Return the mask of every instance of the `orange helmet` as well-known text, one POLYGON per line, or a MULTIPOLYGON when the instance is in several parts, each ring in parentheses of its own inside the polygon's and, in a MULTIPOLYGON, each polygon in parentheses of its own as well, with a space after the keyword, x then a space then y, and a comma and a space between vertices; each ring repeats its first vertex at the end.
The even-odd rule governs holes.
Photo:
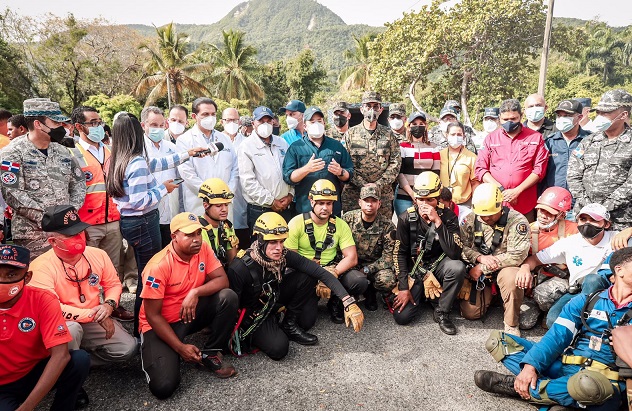
POLYGON ((558 214, 563 211, 567 212, 571 209, 572 201, 572 196, 569 191, 561 187, 554 186, 546 189, 538 198, 536 208, 541 208, 552 214, 558 214))

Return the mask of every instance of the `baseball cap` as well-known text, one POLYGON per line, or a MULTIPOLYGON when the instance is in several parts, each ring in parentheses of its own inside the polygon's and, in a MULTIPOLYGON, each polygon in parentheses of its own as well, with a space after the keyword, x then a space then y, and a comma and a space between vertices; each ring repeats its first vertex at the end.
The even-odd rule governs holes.
POLYGON ((258 106, 253 112, 253 119, 257 121, 266 116, 270 117, 272 119, 274 115, 271 109, 267 107, 263 106, 258 106))
POLYGON ((307 108, 303 115, 304 121, 310 121, 313 115, 319 112, 324 119, 324 114, 320 108, 315 106, 310 106, 312 107, 307 108))
POLYGON ((375 183, 368 183, 361 188, 360 195, 360 199, 365 199, 371 197, 379 200, 380 198, 380 194, 379 189, 375 183))
POLYGON ((15 245, 0 245, 0 264, 9 265, 20 268, 24 268, 28 266, 30 259, 30 250, 27 248, 15 245))
POLYGON ((558 105, 555 112, 561 111, 572 114, 575 113, 581 114, 583 109, 583 105, 579 101, 575 99, 568 99, 566 100, 562 100, 558 105))
POLYGON ((75 207, 71 205, 57 205, 53 206, 47 207, 44 212, 41 223, 42 230, 45 232, 56 232, 64 235, 71 236, 77 235, 90 226, 88 223, 82 222, 75 207))
POLYGON ((614 89, 606 92, 601 98, 597 106, 590 110, 591 112, 596 111, 607 112, 611 112, 616 110, 622 107, 632 107, 632 95, 626 91, 622 89, 614 89))
POLYGON ((186 234, 190 234, 194 232, 199 229, 204 228, 195 214, 188 212, 184 212, 175 216, 172 220, 170 224, 170 230, 173 235, 176 231, 180 231, 186 234))
POLYGON ((458 114, 454 109, 450 108, 443 108, 440 113, 439 119, 440 118, 441 120, 444 116, 448 115, 452 115, 456 118, 458 119, 459 115, 458 114))
POLYGON ((592 105, 592 99, 590 98, 575 98, 575 100, 579 101, 582 105, 584 108, 593 106, 592 105))
POLYGON ((374 102, 375 103, 381 103, 382 101, 381 94, 377 92, 373 91, 365 91, 363 94, 361 103, 363 104, 368 103, 374 102))
POLYGON ((348 103, 343 101, 337 101, 339 102, 335 102, 332 109, 332 112, 341 111, 348 111, 348 103))
POLYGON ((500 114, 499 108, 495 107, 489 107, 484 109, 484 114, 483 118, 489 117, 494 118, 499 118, 499 112, 500 114))
POLYGON ((291 101, 287 103, 285 107, 282 107, 278 110, 282 113, 284 113, 289 110, 290 111, 297 111, 303 113, 306 111, 306 107, 304 103, 302 101, 298 100, 291 100, 291 101))
POLYGON ((457 109, 454 111, 460 111, 461 109, 461 107, 459 103, 455 100, 448 100, 444 103, 444 107, 442 108, 446 108, 457 109))
POLYGON ((610 221, 610 214, 606 207, 600 204, 596 203, 591 203, 584 206, 577 215, 578 216, 582 214, 586 214, 593 218, 596 221, 600 221, 605 220, 610 221))
POLYGON ((420 111, 416 111, 411 114, 408 119, 408 123, 412 123, 415 119, 420 118, 424 121, 426 121, 427 120, 426 113, 420 111))
POLYGON ((26 117, 31 117, 42 116, 47 117, 56 122, 70 122, 70 118, 62 114, 60 106, 57 102, 54 102, 47 98, 31 98, 33 99, 28 99, 23 102, 23 115, 26 117))

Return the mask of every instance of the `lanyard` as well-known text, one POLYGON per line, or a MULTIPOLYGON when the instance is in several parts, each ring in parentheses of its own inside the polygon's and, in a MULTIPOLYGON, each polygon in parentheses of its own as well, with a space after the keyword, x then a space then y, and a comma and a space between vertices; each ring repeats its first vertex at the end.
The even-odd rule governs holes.
POLYGON ((60 261, 64 270, 67 280, 77 284, 79 295, 79 299, 81 303, 85 303, 86 299, 82 291, 81 287, 81 283, 89 278, 92 273, 92 269, 90 264, 87 258, 82 254, 82 258, 84 258, 88 264, 89 268, 88 274, 81 279, 79 279, 77 274, 76 265, 71 267, 74 272, 74 279, 69 275, 66 269, 64 261, 57 257, 60 261))
MULTIPOLYGON (((452 165, 452 169, 450 169, 450 160, 449 162, 450 152, 448 147, 448 175, 450 181, 452 179, 452 175, 454 172, 455 167, 458 160, 460 156, 463 149, 463 147, 462 145, 452 165)), ((455 179, 456 181, 456 176, 455 179)))

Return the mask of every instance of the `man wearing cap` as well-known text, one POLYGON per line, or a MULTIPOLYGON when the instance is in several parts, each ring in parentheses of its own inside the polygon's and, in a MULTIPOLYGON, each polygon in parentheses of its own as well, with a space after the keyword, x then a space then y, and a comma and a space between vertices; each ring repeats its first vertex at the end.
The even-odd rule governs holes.
POLYGON ((242 144, 238 154, 238 166, 240 174, 239 181, 242 187, 244 197, 247 203, 247 222, 251 232, 255 222, 261 214, 271 211, 279 213, 288 221, 293 215, 293 202, 294 188, 286 183, 283 178, 283 163, 288 150, 288 144, 283 138, 272 135, 272 123, 273 113, 268 107, 260 106, 253 111, 253 132, 242 144))
POLYGON ((590 132, 588 133, 593 133, 597 131, 594 127, 593 121, 590 119, 589 114, 592 108, 592 98, 587 98, 582 97, 580 98, 574 98, 582 104, 583 109, 582 110, 582 116, 579 122, 580 126, 584 130, 590 132))
POLYGON ((333 115, 332 118, 332 122, 334 127, 330 129, 330 134, 332 138, 339 141, 343 140, 345 134, 349 128, 349 122, 351 118, 351 114, 348 107, 348 103, 343 101, 339 101, 334 103, 332 110, 333 115))
POLYGON ((364 118, 361 123, 349 129, 343 143, 350 155, 354 166, 354 174, 349 183, 345 185, 342 197, 342 207, 344 212, 353 210, 359 207, 358 201, 361 187, 368 183, 375 183, 380 191, 383 205, 380 211, 390 219, 393 213, 393 201, 394 197, 393 184, 399 175, 401 164, 401 155, 398 141, 389 128, 378 123, 378 119, 383 110, 380 94, 374 91, 367 91, 363 94, 361 110, 364 118))
MULTIPOLYGON (((333 183, 337 192, 341 192, 343 183, 349 181, 353 175, 353 165, 350 155, 341 143, 325 135, 324 114, 318 107, 309 107, 304 114, 304 122, 306 126, 306 135, 290 145, 283 163, 283 178, 286 183, 295 187, 296 210, 299 214, 311 211, 311 205, 308 197, 310 188, 317 180, 326 179, 333 183)), ((337 200, 334 204, 334 215, 341 216, 341 202, 337 200)))
POLYGON ((299 100, 292 100, 278 110, 286 115, 286 122, 289 130, 282 134, 281 137, 290 145, 295 141, 300 140, 305 134, 305 124, 303 118, 303 114, 306 110, 305 104, 299 100))
POLYGON ((224 146, 222 150, 213 155, 192 158, 178 166, 178 172, 184 180, 181 189, 183 193, 184 209, 199 215, 203 214, 203 210, 197 196, 198 191, 204 180, 215 177, 223 179, 233 191, 238 181, 237 154, 232 142, 226 135, 214 129, 216 122, 217 105, 211 98, 201 97, 194 100, 192 107, 192 117, 197 123, 177 139, 176 146, 179 151, 186 151, 195 147, 214 147, 216 143, 220 143, 224 146))
POLYGON ((24 101, 24 114, 29 132, 25 138, 18 140, 3 150, 0 168, 0 184, 4 200, 13 209, 12 230, 14 243, 31 249, 31 259, 39 256, 48 249, 47 236, 42 230, 40 225, 44 211, 47 207, 59 204, 70 204, 77 209, 82 207, 86 193, 86 179, 83 171, 66 147, 51 142, 60 142, 66 133, 62 123, 71 120, 62 114, 58 103, 45 99, 38 98, 24 101))
POLYGON ((53 248, 35 259, 31 265, 33 277, 30 285, 51 291, 57 297, 61 306, 62 314, 72 337, 69 347, 73 349, 81 348, 91 353, 91 362, 92 366, 115 362, 125 362, 131 359, 136 352, 136 341, 111 314, 119 305, 122 288, 116 270, 106 252, 98 248, 86 246, 85 231, 90 225, 81 220, 75 208, 67 204, 47 208, 42 220, 42 228, 49 236, 48 240, 53 248), (103 303, 101 303, 101 288, 103 292, 103 303))
POLYGON ((400 144, 403 141, 407 140, 406 135, 406 108, 405 104, 401 103, 393 103, 388 106, 389 111, 388 113, 389 115, 388 120, 389 126, 392 132, 397 139, 400 144))
POLYGON ((632 208, 630 202, 632 198, 632 129, 625 124, 629 121, 632 108, 632 95, 623 89, 607 91, 593 110, 598 114, 593 122, 598 132, 584 138, 571 154, 569 161, 567 178, 569 190, 575 199, 575 210, 580 210, 585 204, 598 203, 604 206, 610 213, 612 226, 616 230, 621 230, 632 225, 632 208))
POLYGON ((250 136, 253 130, 253 118, 250 116, 241 116, 239 122, 239 133, 245 137, 243 138, 246 138, 250 136))
MULTIPOLYGON (((460 121, 461 106, 456 100, 447 100, 439 115, 440 120, 438 125, 431 128, 428 133, 429 141, 437 145, 442 149, 447 148, 448 144, 447 137, 447 128, 450 123, 460 121)), ((476 154, 477 153, 477 149, 473 142, 473 138, 476 133, 470 126, 464 125, 463 127, 465 140, 464 145, 471 151, 476 154)))
POLYGON ((557 117, 555 124, 557 130, 545 140, 545 145, 549 153, 548 165, 546 174, 544 178, 540 183, 540 191, 542 192, 547 188, 556 186, 568 189, 567 178, 568 165, 571 154, 579 145, 583 139, 591 133, 581 128, 580 123, 583 116, 583 108, 581 104, 578 100, 562 100, 558 105, 555 112, 557 117))
POLYGON ((78 403, 77 399, 89 371, 90 361, 89 356, 84 350, 74 350, 69 352, 68 344, 72 338, 63 319, 58 300, 50 292, 34 287, 27 287, 33 273, 29 269, 30 252, 27 248, 11 245, 0 245, 0 321, 3 325, 3 330, 0 334, 0 405, 3 410, 34 409, 53 388, 57 389, 50 409, 55 410, 72 410, 82 408, 87 402, 78 403))
POLYGON ((187 362, 198 363, 212 371, 220 378, 229 378, 236 374, 234 367, 223 360, 221 350, 227 346, 230 334, 237 319, 238 297, 229 287, 229 282, 221 263, 216 257, 210 245, 202 240, 203 227, 195 214, 186 212, 174 217, 171 222, 172 242, 150 260, 143 272, 144 287, 141 296, 143 300, 139 318, 139 326, 141 334, 141 352, 143 368, 148 380, 150 390, 158 399, 165 399, 171 396, 180 384, 180 358, 187 362), (207 327, 211 331, 202 349, 182 341, 186 336, 197 332, 207 327))
POLYGON ((484 142, 485 137, 500 127, 499 116, 500 112, 498 107, 489 107, 484 109, 483 118, 483 129, 481 132, 477 132, 475 136, 472 138, 475 146, 478 150, 482 149, 484 142))
POLYGON ((546 104, 543 96, 539 94, 531 94, 526 99, 524 104, 526 121, 525 119, 523 126, 527 127, 532 130, 539 132, 545 140, 550 135, 556 131, 555 123, 544 116, 548 107, 546 104))
POLYGON ((393 265, 393 250, 395 238, 395 227, 392 221, 378 212, 381 205, 379 189, 373 182, 362 187, 359 201, 360 209, 350 211, 344 214, 343 219, 349 226, 352 232, 358 257, 358 263, 355 269, 362 272, 366 275, 370 283, 365 293, 365 307, 372 312, 378 309, 376 291, 380 293, 383 300, 388 301, 396 284, 396 280, 393 265))

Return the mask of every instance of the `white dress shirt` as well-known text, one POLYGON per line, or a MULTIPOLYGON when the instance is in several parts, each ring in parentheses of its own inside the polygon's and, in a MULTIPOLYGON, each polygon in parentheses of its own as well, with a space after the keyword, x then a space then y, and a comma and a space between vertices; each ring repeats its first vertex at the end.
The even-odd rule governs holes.
MULTIPOLYGON (((170 224, 172 218, 178 213, 179 209, 178 205, 179 193, 180 187, 176 189, 161 199, 158 207, 160 219, 160 224, 170 224)), ((150 160, 174 154, 178 151, 174 144, 164 139, 159 142, 159 147, 154 146, 156 145, 146 135, 144 138, 147 155, 150 160)), ((176 167, 152 173, 154 177, 159 184, 167 180, 177 178, 177 170, 176 167)))

